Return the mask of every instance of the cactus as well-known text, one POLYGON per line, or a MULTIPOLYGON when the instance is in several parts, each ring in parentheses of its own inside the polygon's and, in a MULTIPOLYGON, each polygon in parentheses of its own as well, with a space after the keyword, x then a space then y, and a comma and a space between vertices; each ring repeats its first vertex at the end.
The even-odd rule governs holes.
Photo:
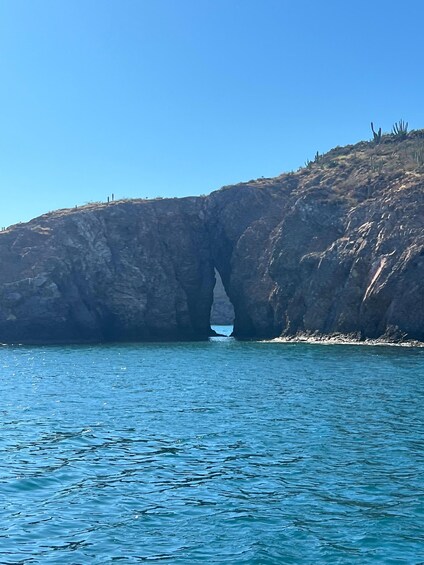
POLYGON ((384 166, 384 162, 380 160, 377 160, 375 156, 371 155, 369 163, 371 171, 375 173, 382 174, 384 166))
POLYGON ((317 151, 315 155, 313 160, 307 159, 304 166, 307 168, 311 168, 312 165, 315 164, 321 163, 323 158, 323 155, 322 155, 317 151))
POLYGON ((375 132, 373 122, 371 122, 371 127, 373 135, 373 139, 376 144, 379 144, 381 141, 382 135, 382 131, 381 126, 378 131, 379 132, 375 132))
POLYGON ((402 119, 398 121, 400 122, 395 122, 392 128, 392 135, 397 138, 401 139, 405 138, 408 132, 408 122, 404 122, 402 119))
POLYGON ((413 154, 414 161, 415 161, 418 167, 420 167, 424 165, 424 146, 421 146, 416 149, 413 154))

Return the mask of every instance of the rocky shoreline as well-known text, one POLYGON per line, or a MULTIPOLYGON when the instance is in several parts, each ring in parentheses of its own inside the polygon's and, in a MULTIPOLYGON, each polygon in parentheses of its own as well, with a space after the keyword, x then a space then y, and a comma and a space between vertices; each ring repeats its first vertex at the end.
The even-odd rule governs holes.
POLYGON ((361 339, 354 336, 341 334, 327 335, 318 335, 301 334, 293 336, 272 338, 271 340, 263 340, 269 343, 296 344, 297 343, 316 345, 344 345, 367 346, 407 347, 424 347, 424 343, 416 340, 405 340, 393 341, 389 339, 380 338, 376 339, 361 339))

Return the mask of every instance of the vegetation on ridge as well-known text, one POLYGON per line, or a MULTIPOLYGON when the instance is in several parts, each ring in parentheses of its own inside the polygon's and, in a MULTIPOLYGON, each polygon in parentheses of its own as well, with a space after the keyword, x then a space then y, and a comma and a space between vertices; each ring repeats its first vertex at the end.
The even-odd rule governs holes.
MULTIPOLYGON (((414 172, 423 173, 424 157, 424 130, 414 130, 408 133, 408 123, 401 119, 392 126, 392 133, 388 134, 381 133, 381 127, 376 133, 373 122, 371 125, 373 139, 369 142, 363 141, 353 145, 334 148, 324 154, 316 153, 314 160, 307 160, 305 164, 306 169, 328 169, 347 168, 347 166, 367 168, 370 174, 377 173, 414 172)), ((305 168, 300 167, 299 173, 305 168)))
POLYGON ((408 131, 408 122, 405 123, 402 119, 398 122, 395 122, 395 123, 392 128, 392 135, 400 139, 404 139, 407 135, 408 131))
MULTIPOLYGON (((409 123, 401 119, 394 123, 390 133, 384 133, 380 126, 377 131, 371 121, 372 139, 345 146, 338 146, 322 154, 317 151, 313 159, 309 159, 296 171, 290 171, 273 178, 262 177, 239 183, 240 186, 255 186, 296 193, 298 187, 309 187, 318 186, 327 191, 333 197, 344 197, 353 204, 358 201, 375 196, 389 186, 391 181, 403 175, 424 175, 424 129, 409 131, 409 123)), ((104 201, 89 201, 75 207, 47 212, 44 216, 61 215, 100 208, 107 206, 120 205, 126 202, 151 202, 164 199, 160 195, 155 198, 116 198, 113 194, 104 201)), ((400 185, 407 187, 409 183, 407 180, 400 185)), ((196 198, 206 198, 205 193, 196 198)), ((10 228, 3 227, 0 231, 6 231, 10 228)), ((172 200, 171 196, 163 200, 172 200)), ((221 188, 228 189, 234 185, 221 188)))

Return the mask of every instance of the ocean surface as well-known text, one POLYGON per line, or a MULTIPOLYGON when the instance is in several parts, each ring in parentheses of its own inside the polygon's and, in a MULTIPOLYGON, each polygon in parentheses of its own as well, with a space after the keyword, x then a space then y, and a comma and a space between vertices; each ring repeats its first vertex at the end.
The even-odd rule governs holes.
POLYGON ((178 564, 424 564, 424 348, 372 346, 239 342, 231 338, 214 338, 204 343, 140 344, 94 346, 0 347, 0 564, 88 564, 156 562, 178 564))

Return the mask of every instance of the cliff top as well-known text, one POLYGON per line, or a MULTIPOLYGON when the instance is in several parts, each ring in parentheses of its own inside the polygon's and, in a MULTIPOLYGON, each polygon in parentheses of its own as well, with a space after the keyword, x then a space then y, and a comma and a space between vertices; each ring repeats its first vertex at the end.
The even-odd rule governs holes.
MULTIPOLYGON (((416 185, 418 179, 424 176, 424 129, 407 132, 384 134, 371 141, 361 141, 353 145, 338 146, 323 154, 317 152, 313 160, 308 160, 296 171, 286 172, 271 178, 262 177, 233 185, 227 185, 211 194, 224 191, 251 188, 282 192, 289 194, 304 194, 319 187, 323 189, 322 196, 331 199, 345 199, 351 206, 380 194, 395 187, 400 191, 411 185, 416 185)), ((150 205, 149 203, 161 201, 167 202, 177 200, 191 200, 204 199, 206 195, 201 196, 164 198, 160 197, 149 199, 138 198, 134 199, 123 199, 107 202, 91 202, 73 207, 50 211, 26 223, 37 222, 76 213, 89 212, 129 203, 150 205)), ((3 233, 20 225, 14 224, 5 229, 3 233)))
POLYGON ((343 199, 348 205, 352 206, 369 199, 383 196, 388 192, 401 191, 420 182, 424 177, 424 129, 401 134, 383 134, 379 140, 363 141, 342 147, 338 146, 323 154, 317 152, 313 160, 307 160, 304 166, 295 171, 287 172, 273 178, 261 178, 231 186, 227 186, 220 190, 234 189, 234 187, 251 187, 283 190, 294 196, 321 189, 321 196, 330 200, 343 199))

